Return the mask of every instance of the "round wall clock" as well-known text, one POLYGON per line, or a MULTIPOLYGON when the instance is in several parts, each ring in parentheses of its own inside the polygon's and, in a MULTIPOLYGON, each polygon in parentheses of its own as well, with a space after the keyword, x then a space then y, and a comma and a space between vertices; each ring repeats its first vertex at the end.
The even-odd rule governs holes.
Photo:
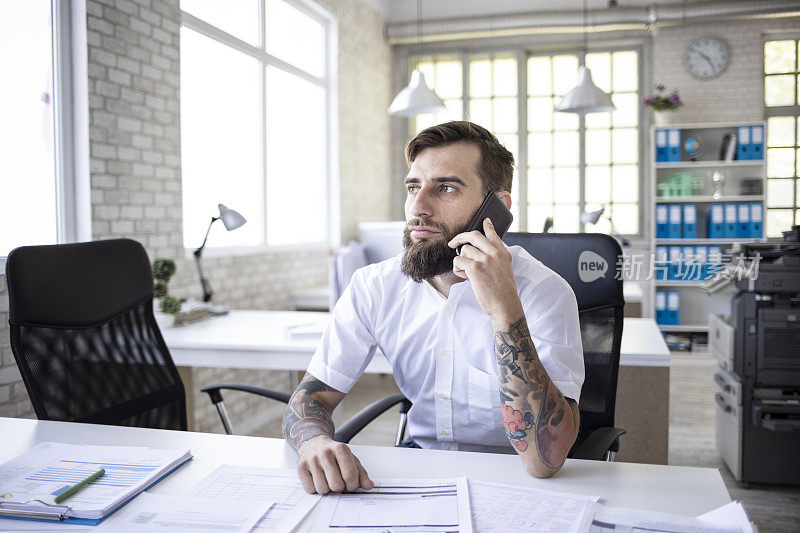
POLYGON ((689 45, 684 55, 683 61, 685 69, 694 77, 701 80, 706 80, 716 78, 727 68, 729 61, 729 53, 727 44, 721 40, 713 37, 705 37, 696 40, 689 45))

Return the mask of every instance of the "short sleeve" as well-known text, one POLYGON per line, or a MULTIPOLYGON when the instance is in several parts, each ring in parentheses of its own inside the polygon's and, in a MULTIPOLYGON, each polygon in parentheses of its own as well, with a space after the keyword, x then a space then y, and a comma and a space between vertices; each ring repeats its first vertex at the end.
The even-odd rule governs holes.
POLYGON ((585 375, 581 336, 576 298, 569 284, 559 276, 553 275, 534 285, 532 284, 522 289, 520 296, 531 336, 539 358, 552 381, 565 397, 571 398, 578 402, 585 375))
POLYGON ((375 303, 370 296, 365 276, 365 269, 359 269, 354 273, 353 277, 334 307, 331 319, 313 356, 308 368, 308 372, 329 386, 346 394, 361 376, 375 353, 377 344, 374 338, 374 309, 375 303))

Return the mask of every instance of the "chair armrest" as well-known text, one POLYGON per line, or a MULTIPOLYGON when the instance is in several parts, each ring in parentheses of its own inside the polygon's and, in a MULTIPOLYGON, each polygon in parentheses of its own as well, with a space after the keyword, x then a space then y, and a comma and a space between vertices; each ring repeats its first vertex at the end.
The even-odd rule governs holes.
POLYGON ((569 457, 576 459, 604 460, 607 451, 617 452, 619 449, 619 437, 628 432, 622 428, 610 427, 603 427, 597 429, 591 433, 577 449, 572 450, 569 457))
POLYGON ((402 394, 394 394, 377 400, 360 411, 350 419, 343 423, 335 433, 333 438, 337 441, 347 443, 359 432, 367 425, 380 415, 398 403, 402 404, 400 409, 402 413, 406 413, 412 404, 402 394))
POLYGON ((223 389, 236 390, 250 393, 266 397, 283 402, 288 404, 290 398, 290 394, 271 390, 261 387, 238 383, 223 383, 201 388, 201 391, 207 393, 210 397, 211 401, 215 404, 222 402, 222 396, 220 391, 223 389))

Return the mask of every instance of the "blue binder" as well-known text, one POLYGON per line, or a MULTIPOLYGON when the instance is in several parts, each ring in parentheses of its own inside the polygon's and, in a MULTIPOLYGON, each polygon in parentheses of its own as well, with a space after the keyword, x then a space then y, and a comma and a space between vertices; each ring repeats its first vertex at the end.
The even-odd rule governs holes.
POLYGON ((708 246, 695 246, 695 255, 696 261, 699 266, 698 270, 699 272, 699 280, 705 280, 708 276, 708 246))
POLYGON ((741 203, 737 205, 737 228, 736 237, 741 238, 750 238, 752 231, 750 220, 750 205, 746 203, 741 203))
POLYGON ((763 207, 761 203, 750 203, 750 225, 751 231, 749 237, 752 238, 759 238, 763 237, 763 207))
POLYGON ((682 246, 682 252, 683 264, 680 273, 680 279, 683 281, 689 281, 697 279, 698 274, 697 267, 692 265, 696 264, 695 251, 695 246, 682 246))
POLYGON ((680 295, 680 291, 667 291, 667 312, 666 310, 667 320, 669 325, 679 325, 680 295))
POLYGON ((681 238, 682 222, 681 204, 669 204, 669 214, 668 237, 673 239, 677 238, 681 238))
POLYGON ((666 291, 656 291, 656 323, 665 325, 669 323, 667 321, 666 310, 666 291))
POLYGON ((718 269, 722 262, 722 248, 719 246, 710 246, 707 253, 708 261, 708 268, 707 270, 708 276, 712 276, 716 274, 716 270, 718 269))
POLYGON ((668 161, 667 131, 663 129, 657 129, 655 134, 656 138, 656 162, 664 162, 668 161))
POLYGON ((764 155, 764 136, 763 125, 751 126, 750 135, 751 148, 750 151, 750 159, 759 160, 763 159, 764 155))
POLYGON ((681 162, 681 135, 679 129, 669 129, 667 132, 668 140, 667 138, 668 150, 668 161, 673 162, 681 162))
POLYGON ((669 237, 669 226, 668 205, 662 204, 656 204, 656 237, 660 239, 669 237))
POLYGON ((711 204, 709 209, 708 224, 708 238, 720 238, 724 237, 724 208, 723 204, 711 204))
POLYGON ((737 141, 737 160, 747 160, 752 158, 750 156, 751 152, 750 128, 749 126, 738 126, 737 141))
POLYGON ((679 280, 679 274, 682 270, 682 250, 681 246, 670 246, 668 249, 668 253, 669 263, 667 273, 667 280, 679 280))
POLYGON ((682 238, 697 238, 697 208, 696 204, 683 204, 683 227, 682 238))
POLYGON ((728 238, 733 238, 737 237, 737 205, 733 203, 724 204, 724 233, 723 237, 728 238))
POLYGON ((656 280, 662 281, 667 279, 668 261, 668 246, 656 246, 655 251, 654 265, 655 269, 655 276, 656 280))

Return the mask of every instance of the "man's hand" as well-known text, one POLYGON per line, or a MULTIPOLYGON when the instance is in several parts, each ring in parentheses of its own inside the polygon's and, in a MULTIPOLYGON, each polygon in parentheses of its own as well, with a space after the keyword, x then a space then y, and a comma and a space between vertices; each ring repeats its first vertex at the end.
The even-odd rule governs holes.
POLYGON ((325 494, 331 491, 335 492, 352 491, 361 488, 368 490, 373 488, 374 484, 358 459, 346 444, 334 441, 329 436, 318 436, 303 443, 300 447, 297 468, 298 476, 305 490, 309 493, 325 494))
POLYGON ((478 302, 496 327, 505 328, 523 315, 523 310, 518 296, 512 268, 512 256, 496 232, 490 219, 485 219, 483 225, 485 236, 478 231, 466 232, 455 236, 448 244, 452 249, 462 244, 460 255, 453 260, 453 271, 455 275, 470 280, 478 302))

